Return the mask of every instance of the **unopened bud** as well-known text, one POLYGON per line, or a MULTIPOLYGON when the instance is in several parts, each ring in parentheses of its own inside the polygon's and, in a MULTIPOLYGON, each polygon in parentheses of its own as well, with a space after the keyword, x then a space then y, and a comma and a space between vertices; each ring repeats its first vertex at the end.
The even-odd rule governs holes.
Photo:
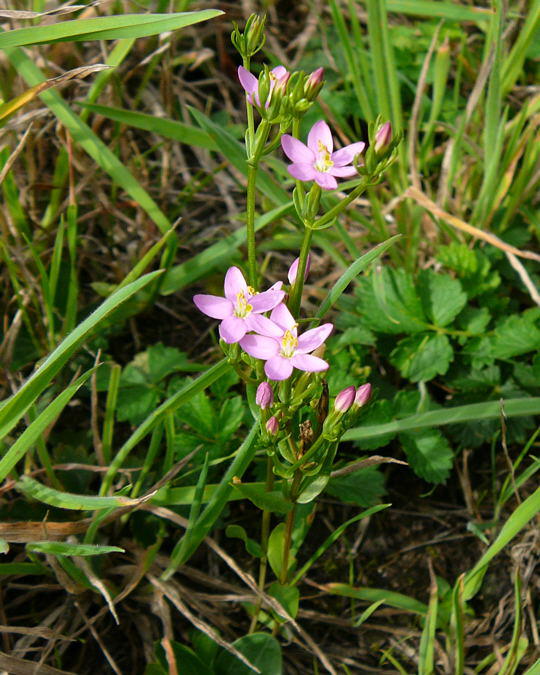
POLYGON ((266 40, 265 31, 266 16, 261 16, 256 14, 252 14, 246 23, 244 34, 245 43, 248 56, 252 56, 260 50, 264 45, 266 40))
POLYGON ((354 398, 354 406, 359 408, 363 406, 368 402, 371 397, 372 387, 370 383, 367 383, 357 388, 356 394, 354 398))
POLYGON ((277 435, 277 434, 279 430, 279 425, 277 420, 275 416, 271 416, 273 417, 270 417, 266 424, 266 431, 271 435, 277 435))
POLYGON ((352 405, 355 400, 356 391, 354 386, 349 386, 340 392, 336 397, 334 404, 334 408, 337 412, 344 413, 348 411, 352 405))
POLYGON ((310 101, 314 101, 318 95, 324 84, 324 69, 321 67, 311 73, 308 77, 305 83, 304 92, 303 97, 310 101))
POLYGON ((379 127, 375 135, 374 149, 377 154, 384 150, 390 145, 392 138, 392 127, 391 122, 386 122, 379 127))
MULTIPOLYGON (((291 285, 295 283, 298 270, 299 260, 301 260, 297 257, 290 267, 288 271, 288 280, 291 285)), ((308 253, 305 270, 304 277, 304 281, 306 280, 309 274, 311 262, 311 257, 308 253)))
POLYGON ((261 382, 257 389, 256 396, 255 400, 257 405, 263 410, 267 409, 272 405, 274 401, 274 397, 272 387, 266 382, 261 382))

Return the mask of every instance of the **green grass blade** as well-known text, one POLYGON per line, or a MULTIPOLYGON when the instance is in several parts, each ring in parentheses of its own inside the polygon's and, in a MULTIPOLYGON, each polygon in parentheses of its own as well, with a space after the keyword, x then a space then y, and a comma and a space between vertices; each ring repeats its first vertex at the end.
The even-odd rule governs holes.
POLYGON ((184 564, 193 554, 212 527, 221 513, 233 488, 231 484, 234 478, 241 478, 251 462, 257 449, 256 442, 259 432, 259 421, 256 420, 226 472, 219 486, 212 496, 208 504, 197 520, 191 531, 186 533, 174 548, 169 565, 161 577, 165 580, 169 579, 180 565, 184 564))
POLYGON ((368 265, 379 257, 402 236, 396 235, 386 241, 379 244, 355 261, 338 280, 320 306, 319 310, 316 315, 319 318, 323 318, 328 311, 337 301, 354 278, 361 272, 366 269, 368 265))
POLYGON ((504 63, 502 71, 502 91, 503 95, 507 94, 514 86, 520 76, 524 73, 523 66, 529 48, 535 38, 538 34, 538 30, 540 26, 540 2, 533 0, 526 16, 525 21, 518 32, 516 40, 509 54, 504 63))
MULTIPOLYGON (((9 473, 28 451, 32 449, 41 435, 47 428, 58 416, 77 391, 88 379, 95 369, 91 369, 69 386, 50 403, 25 430, 11 446, 0 460, 0 481, 3 481, 9 473)), ((5 407, 0 412, 3 417, 5 407)))
POLYGON ((71 510, 99 510, 115 507, 134 506, 138 504, 139 500, 129 498, 121 495, 100 497, 94 496, 73 494, 50 488, 27 476, 23 476, 16 484, 16 489, 23 494, 28 497, 55 507, 71 510))
POLYGON ((466 6, 457 2, 450 2, 443 0, 387 0, 387 8, 389 12, 402 13, 415 16, 420 16, 432 18, 443 18, 458 22, 473 22, 482 24, 489 20, 491 14, 491 10, 486 8, 466 6))
MULTIPOLYGON (((82 147, 103 171, 107 172, 116 184, 126 191, 154 222, 163 234, 170 229, 170 222, 155 202, 118 158, 68 106, 58 92, 50 90, 41 94, 40 97, 71 135, 74 141, 82 147)), ((26 54, 20 49, 6 49, 6 55, 18 73, 31 85, 44 81, 44 77, 40 70, 26 54)))
POLYGON ((428 608, 425 604, 403 594, 383 589, 364 587, 355 587, 348 584, 338 583, 329 583, 324 586, 325 591, 335 595, 371 602, 376 602, 381 600, 386 604, 392 607, 403 610, 419 614, 423 616, 427 614, 428 608))
POLYGON ((431 582, 430 597, 427 614, 426 616, 419 647, 418 664, 418 675, 432 675, 434 671, 435 636, 437 623, 438 609, 438 590, 436 581, 434 577, 433 570, 431 570, 431 574, 432 578, 431 582))
POLYGON ((222 359, 204 373, 170 397, 154 410, 132 434, 122 446, 114 458, 105 477, 100 491, 100 495, 106 495, 117 473, 132 450, 154 427, 168 412, 172 411, 209 386, 227 372, 230 366, 226 359, 222 359))
POLYGON ((163 137, 192 146, 215 151, 219 148, 217 144, 212 140, 207 132, 193 126, 177 121, 114 107, 80 102, 79 105, 89 112, 97 113, 107 118, 129 126, 151 132, 163 137))
POLYGON ((499 675, 514 675, 520 662, 522 656, 528 645, 528 640, 522 636, 523 626, 523 613, 521 592, 522 590, 522 582, 518 571, 516 570, 514 588, 514 625, 510 647, 501 668, 499 675))
POLYGON ((11 430, 32 404, 50 383, 72 355, 101 322, 109 316, 123 303, 154 280, 162 272, 158 270, 147 275, 114 293, 107 299, 71 333, 66 337, 41 365, 38 369, 12 397, 6 401, 0 410, 0 438, 2 438, 11 430))
POLYGON ((488 548, 473 568, 465 575, 464 590, 464 600, 466 601, 475 596, 481 586, 483 578, 489 564, 494 557, 503 550, 518 532, 530 522, 540 511, 540 488, 537 488, 535 492, 531 495, 517 507, 505 523, 494 542, 488 548))
MULTIPOLYGON (((502 404, 498 401, 487 401, 489 402, 478 403, 430 411, 387 423, 378 425, 359 427, 348 430, 343 436, 343 440, 358 440, 374 438, 390 433, 397 433, 408 430, 448 425, 483 419, 495 419, 500 417, 502 404)), ((505 415, 509 417, 540 414, 540 397, 510 399, 502 401, 505 415)))
POLYGON ((0 576, 9 576, 44 575, 50 574, 50 570, 45 566, 38 563, 28 562, 20 562, 16 563, 0 563, 0 576))
MULTIPOLYGON (((169 295, 197 281, 205 276, 212 270, 230 263, 232 252, 246 242, 246 227, 244 226, 236 231, 231 235, 214 244, 184 263, 173 267, 166 272, 159 292, 163 295, 169 295)), ((293 206, 291 201, 270 211, 256 219, 255 226, 256 232, 292 211, 293 206)))
POLYGON ((464 618, 465 614, 464 609, 463 593, 464 573, 458 579, 452 593, 452 602, 450 622, 450 626, 451 642, 453 650, 454 675, 463 675, 464 671, 465 656, 464 639, 464 618))
POLYGON ((18 47, 45 43, 49 44, 65 41, 114 40, 124 38, 136 38, 145 37, 179 29, 224 14, 219 10, 209 9, 195 12, 171 14, 122 14, 115 16, 64 21, 49 25, 37 26, 9 31, 0 34, 0 49, 18 47))
POLYGON ((296 574, 290 584, 292 586, 296 586, 301 580, 313 565, 344 532, 350 525, 360 520, 370 516, 384 509, 388 508, 392 504, 380 504, 365 510, 340 525, 318 548, 315 552, 296 574))
POLYGON ((47 541, 31 543, 26 545, 26 549, 31 552, 38 553, 67 556, 80 556, 85 557, 90 556, 101 555, 116 552, 125 553, 124 549, 114 546, 104 546, 88 544, 72 544, 63 542, 47 541))

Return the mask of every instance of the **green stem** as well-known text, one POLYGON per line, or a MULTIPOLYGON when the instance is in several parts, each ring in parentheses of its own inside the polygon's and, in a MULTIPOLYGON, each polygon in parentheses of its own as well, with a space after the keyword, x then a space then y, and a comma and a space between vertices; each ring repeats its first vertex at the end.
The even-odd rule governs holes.
MULTIPOLYGON (((263 509, 261 525, 261 547, 263 551, 263 557, 261 558, 259 572, 258 588, 263 592, 266 581, 266 577, 268 566, 268 544, 270 529, 271 511, 263 509)), ((267 461, 267 467, 265 491, 269 492, 273 489, 274 483, 274 476, 272 459, 268 456, 267 461)), ((262 604, 262 595, 257 601, 254 614, 250 626, 249 633, 253 633, 256 628, 262 604)))
POLYGON ((357 187, 353 189, 351 193, 323 215, 323 216, 314 222, 312 226, 314 230, 320 229, 330 222, 353 201, 365 191, 369 183, 369 177, 363 177, 361 182, 357 187))
POLYGON ((283 585, 287 584, 288 571, 293 528, 296 510, 296 504, 297 492, 302 479, 302 471, 296 471, 292 483, 290 496, 293 503, 293 507, 287 515, 286 521, 284 542, 283 549, 283 558, 281 572, 279 582, 283 585))
POLYGON ((291 294, 289 308, 294 318, 298 318, 299 313, 304 282, 305 272, 307 264, 307 259, 309 254, 313 232, 311 228, 306 227, 304 232, 296 278, 291 294))

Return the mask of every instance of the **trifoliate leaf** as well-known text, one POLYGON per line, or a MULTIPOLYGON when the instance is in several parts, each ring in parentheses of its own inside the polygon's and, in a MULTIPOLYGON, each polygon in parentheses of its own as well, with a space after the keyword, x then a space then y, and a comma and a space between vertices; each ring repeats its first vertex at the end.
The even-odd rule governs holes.
POLYGON ((453 351, 447 336, 439 334, 425 334, 414 335, 401 340, 390 356, 391 363, 400 370, 401 374, 413 382, 428 381, 439 375, 445 374, 453 357, 453 351))
POLYGON ((447 275, 435 273, 433 270, 424 270, 419 277, 420 289, 425 312, 430 320, 437 326, 442 327, 448 325, 461 311, 464 307, 467 301, 467 297, 463 290, 460 282, 447 275))
POLYGON ((504 359, 510 358, 518 355, 540 350, 540 331, 538 318, 536 308, 525 312, 521 315, 513 315, 509 317, 504 321, 495 327, 493 339, 493 353, 495 358, 504 359))
POLYGON ((394 270, 386 267, 375 272, 368 278, 361 278, 357 293, 359 300, 358 311, 363 319, 363 323, 369 328, 376 331, 389 334, 414 333, 425 330, 427 322, 424 313, 421 300, 416 291, 414 277, 401 269, 394 270))
POLYGON ((400 438, 410 466, 418 476, 431 483, 441 483, 447 479, 453 464, 453 452, 445 437, 436 429, 431 428, 400 434, 400 438))

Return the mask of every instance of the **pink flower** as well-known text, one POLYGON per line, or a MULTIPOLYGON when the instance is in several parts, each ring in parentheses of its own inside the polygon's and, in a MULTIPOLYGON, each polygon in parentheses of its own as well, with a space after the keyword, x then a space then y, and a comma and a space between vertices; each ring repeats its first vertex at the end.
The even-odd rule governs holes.
POLYGON ((292 315, 284 304, 280 304, 272 311, 270 318, 279 328, 280 336, 247 335, 240 340, 240 347, 250 355, 266 361, 265 366, 265 373, 270 380, 284 380, 290 377, 294 368, 309 372, 320 372, 328 369, 329 364, 322 359, 309 354, 325 342, 333 328, 333 324, 328 323, 306 331, 303 335, 297 336, 297 325, 292 315))
MULTIPOLYGON (((258 93, 259 80, 243 66, 239 66, 237 71, 239 80, 247 95, 248 104, 260 106, 261 104, 258 93)), ((268 97, 265 103, 265 107, 269 107, 272 91, 278 82, 287 81, 290 75, 284 66, 278 66, 270 71, 270 89, 268 97)))
MULTIPOLYGON (((299 262, 299 258, 296 258, 289 268, 288 273, 288 279, 291 286, 295 282, 297 274, 299 262)), ((311 262, 311 257, 308 253, 306 264, 305 272, 304 277, 304 281, 306 281, 309 274, 311 262)))
POLYGON ((274 402, 274 396, 272 388, 267 382, 261 382, 257 388, 256 397, 256 404, 263 410, 269 408, 274 402))
POLYGON ((338 393, 334 402, 334 408, 337 412, 344 413, 348 411, 351 407, 355 399, 356 391, 355 386, 349 386, 343 390, 338 393))
POLYGON ((275 416, 271 416, 273 417, 270 417, 265 426, 267 432, 271 435, 275 435, 278 433, 279 429, 279 424, 275 416))
POLYGON ((362 407, 368 402, 371 397, 372 387, 370 383, 367 383, 357 388, 356 394, 354 400, 354 407, 362 407))
POLYGON ((278 282, 265 292, 257 293, 248 286, 240 269, 236 267, 230 267, 226 274, 224 282, 224 298, 212 295, 194 295, 193 300, 198 309, 206 315, 216 319, 221 319, 219 330, 221 338, 229 344, 238 342, 245 336, 248 331, 254 331, 263 335, 279 336, 282 332, 277 325, 261 314, 274 308, 282 301, 285 294, 281 289, 282 282, 278 282))
POLYGON ((392 126, 390 122, 386 122, 378 128, 375 137, 374 150, 378 153, 387 148, 392 140, 392 126))
POLYGON ((315 180, 318 185, 324 189, 337 189, 337 182, 335 177, 345 178, 354 176, 357 172, 352 164, 354 157, 363 151, 366 143, 360 142, 354 143, 334 152, 332 135, 328 126, 323 119, 314 124, 309 133, 307 146, 297 139, 288 134, 282 135, 281 142, 283 151, 293 163, 288 168, 289 173, 295 178, 302 181, 315 180))

